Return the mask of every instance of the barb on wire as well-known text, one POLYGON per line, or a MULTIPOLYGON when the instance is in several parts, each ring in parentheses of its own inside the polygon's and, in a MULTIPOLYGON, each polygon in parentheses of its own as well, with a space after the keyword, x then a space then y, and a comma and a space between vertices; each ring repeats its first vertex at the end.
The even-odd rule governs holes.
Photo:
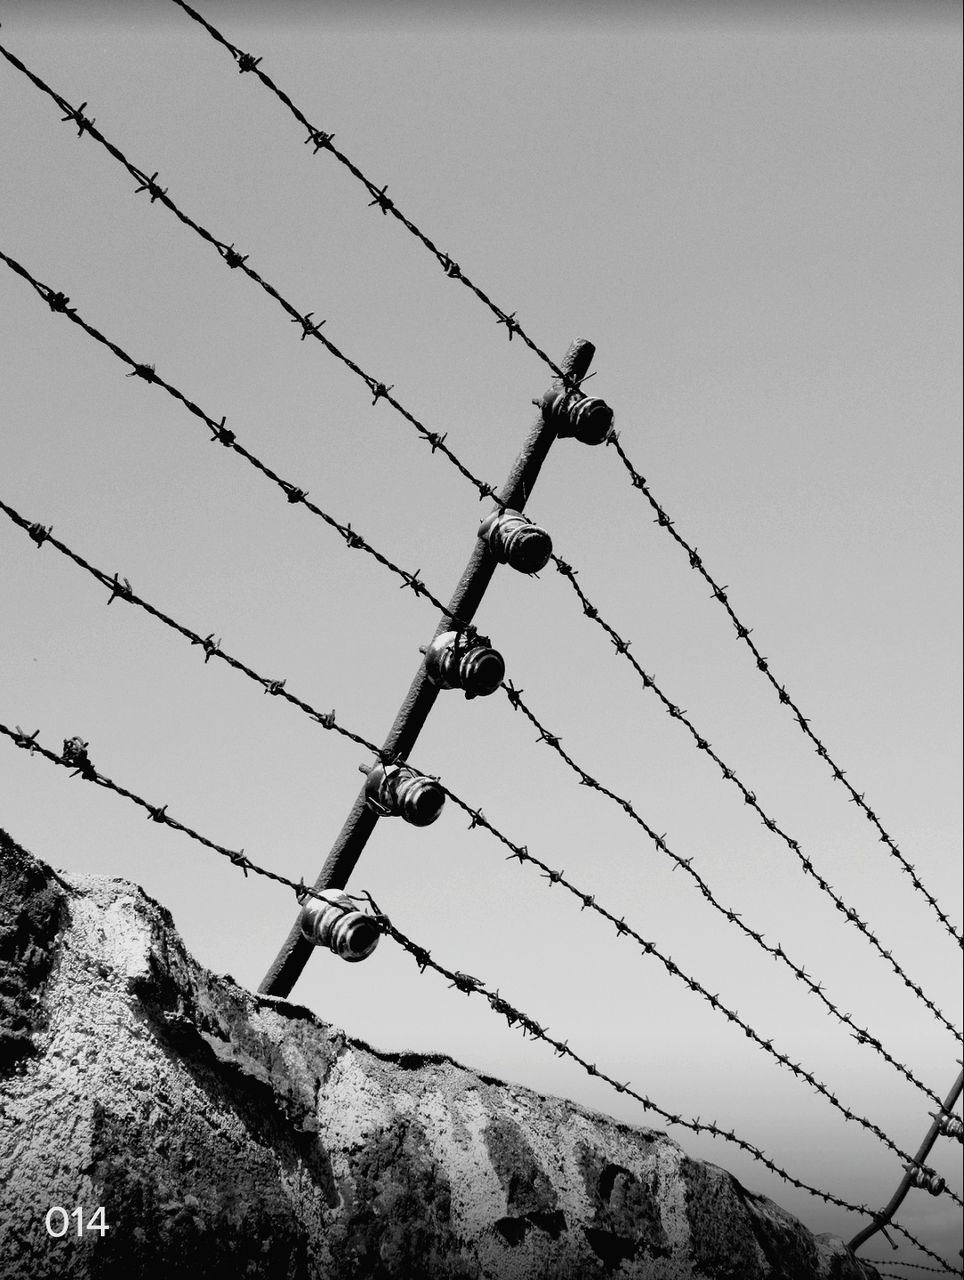
MULTIPOLYGON (((182 221, 215 246, 231 267, 240 267, 280 304, 303 329, 302 338, 311 334, 369 385, 378 400, 382 395, 430 444, 433 453, 439 449, 478 490, 482 498, 491 494, 491 487, 478 480, 444 442, 444 438, 430 431, 384 389, 385 384, 376 381, 330 342, 311 321, 278 293, 276 289, 246 265, 246 259, 180 211, 156 183, 157 174, 147 178, 81 114, 86 103, 75 109, 1 45, 2 54, 68 113, 63 119, 78 122, 80 135, 86 132, 100 142, 141 184, 136 190, 149 190, 152 203, 159 199, 182 221)), ((775 680, 767 661, 750 638, 750 631, 733 612, 725 592, 708 573, 697 551, 677 532, 673 521, 655 499, 644 478, 633 466, 614 432, 608 438, 630 474, 633 486, 642 492, 655 511, 657 521, 688 554, 690 566, 701 573, 729 615, 739 638, 743 640, 784 704, 789 705, 802 731, 812 740, 819 755, 828 761, 836 781, 843 785, 917 889, 924 896, 949 934, 964 948, 964 934, 956 930, 871 808, 831 757, 786 689, 775 680)), ((385 194, 387 187, 377 188, 333 143, 333 134, 316 128, 260 67, 260 59, 238 49, 184 0, 173 0, 234 56, 241 71, 253 71, 306 129, 315 151, 328 150, 365 186, 382 212, 390 212, 435 255, 447 276, 460 280, 493 312, 499 324, 507 325, 510 340, 515 332, 567 387, 572 381, 524 331, 512 313, 506 313, 473 284, 449 255, 439 250, 415 224, 405 217, 385 194)))
MULTIPOLYGON (((145 190, 150 191, 151 203, 158 202, 172 212, 178 220, 215 248, 230 268, 239 269, 273 299, 302 330, 301 338, 312 337, 367 385, 373 396, 373 405, 383 398, 430 444, 433 452, 440 451, 478 491, 481 499, 494 491, 475 476, 437 434, 432 432, 391 394, 394 384, 387 384, 366 372, 321 331, 322 323, 312 323, 312 312, 302 313, 269 282, 248 264, 248 257, 220 239, 182 210, 156 182, 157 173, 150 177, 138 167, 90 121, 85 121, 82 130, 100 144, 138 183, 135 194, 145 190)), ((63 97, 0 43, 0 54, 62 109, 71 113, 65 118, 73 119, 76 114, 63 97)), ((151 380, 151 366, 135 366, 134 373, 151 380)), ((511 332, 519 330, 512 317, 506 317, 511 332)), ((240 69, 257 71, 257 61, 240 69)))
POLYGON ((37 742, 37 731, 28 737, 19 727, 12 729, 0 722, 0 734, 10 739, 15 745, 72 771, 72 776, 78 776, 128 800, 144 810, 150 820, 168 826, 207 848, 227 858, 247 875, 249 871, 291 888, 297 894, 300 889, 312 896, 319 896, 312 890, 308 890, 286 877, 254 862, 241 850, 233 850, 211 840, 167 813, 167 805, 153 804, 95 769, 87 752, 89 744, 79 737, 65 739, 62 753, 58 754, 37 742))
MULTIPOLYGON (((512 687, 511 682, 502 686, 512 706, 523 713, 539 732, 539 741, 544 742, 554 750, 577 776, 582 784, 600 792, 624 810, 630 818, 642 827, 661 853, 669 857, 677 867, 682 867, 694 882, 707 902, 760 947, 789 968, 799 980, 829 1008, 834 1008, 819 985, 788 957, 782 946, 768 943, 761 932, 752 929, 743 922, 738 913, 724 906, 716 899, 705 880, 691 865, 692 860, 683 858, 669 847, 664 836, 655 831, 637 812, 631 802, 614 792, 585 771, 561 745, 559 737, 549 732, 522 699, 521 691, 512 687)), ((962 1035, 920 988, 905 976, 904 981, 945 1028, 960 1041, 962 1035)))
MULTIPOLYGON (((316 722, 367 749, 377 758, 381 754, 375 744, 339 724, 333 712, 324 714, 286 688, 286 680, 263 676, 239 659, 225 651, 211 633, 205 637, 174 619, 133 591, 128 580, 123 578, 124 587, 119 589, 117 572, 112 577, 89 562, 59 539, 50 537, 50 545, 111 592, 107 604, 119 597, 140 608, 188 641, 204 650, 206 663, 210 657, 219 659, 261 687, 263 693, 283 698, 316 722)), ((652 954, 673 974, 681 979, 691 990, 705 998, 715 1010, 739 1026, 778 1060, 804 1079, 809 1077, 775 1050, 707 990, 686 975, 651 943, 630 926, 595 901, 594 897, 576 887, 565 875, 529 852, 528 847, 514 843, 490 821, 479 808, 474 808, 440 782, 442 789, 453 803, 470 817, 470 828, 482 828, 511 851, 508 858, 530 863, 539 869, 549 888, 559 883, 580 901, 582 910, 589 908, 614 925, 617 935, 634 938, 645 954, 652 954)), ((838 1018, 851 1028, 860 1042, 871 1044, 883 1058, 913 1084, 942 1106, 941 1099, 929 1091, 911 1072, 888 1053, 877 1039, 861 1028, 847 1015, 840 1013, 821 992, 822 1000, 838 1018)), ((14 523, 28 532, 32 526, 26 518, 0 499, 0 510, 14 523)))
MULTIPOLYGON (((584 614, 608 635, 618 653, 627 660, 639 677, 645 689, 652 692, 662 704, 668 715, 684 726, 700 751, 715 763, 724 779, 735 786, 747 804, 757 813, 765 827, 782 841, 793 854, 803 870, 831 900, 839 913, 860 932, 901 981, 934 1012, 918 984, 912 981, 890 951, 886 949, 857 911, 841 898, 802 850, 799 842, 788 834, 763 808, 757 797, 714 749, 689 718, 687 712, 667 696, 651 674, 645 671, 632 652, 630 642, 624 640, 590 600, 577 580, 577 575, 572 566, 553 555, 553 560, 558 571, 571 586, 582 606, 584 614)), ((516 706, 515 693, 507 690, 511 702, 516 706)), ((938 1095, 925 1090, 931 1098, 939 1103, 938 1095)), ((543 734, 543 740, 550 741, 552 736, 543 734)))
POLYGON ((946 1273, 948 1269, 943 1267, 937 1268, 922 1264, 892 1259, 864 1259, 862 1258, 857 1261, 869 1263, 867 1264, 878 1267, 888 1265, 898 1266, 911 1269, 935 1273, 946 1273))
MULTIPOLYGON (((365 895, 383 932, 392 938, 415 959, 421 973, 428 967, 448 980, 449 984, 470 996, 477 995, 485 999, 493 1010, 505 1018, 509 1026, 518 1027, 523 1034, 548 1044, 558 1057, 565 1057, 577 1063, 588 1075, 603 1080, 617 1091, 631 1097, 672 1125, 677 1125, 697 1134, 704 1132, 733 1144, 792 1186, 805 1191, 826 1203, 861 1214, 867 1213, 866 1207, 858 1206, 799 1180, 778 1165, 760 1149, 731 1130, 725 1130, 715 1123, 689 1119, 666 1110, 628 1083, 620 1081, 570 1047, 569 1043, 550 1034, 548 1029, 513 1005, 496 990, 488 987, 479 979, 448 968, 433 958, 429 950, 416 944, 399 930, 367 891, 365 895)), ((905 1233, 925 1253, 940 1263, 945 1260, 905 1233)))
POLYGON ((510 340, 515 333, 568 388, 573 389, 573 381, 524 330, 515 317, 515 313, 507 313, 499 307, 472 281, 452 258, 437 247, 422 230, 401 211, 395 202, 387 196, 387 186, 377 187, 349 157, 333 144, 334 134, 314 126, 283 89, 260 67, 247 68, 240 65, 248 57, 185 0, 173 0, 179 7, 208 32, 213 39, 228 51, 242 69, 253 69, 257 78, 287 109, 294 119, 308 132, 304 142, 312 145, 314 155, 321 149, 330 154, 360 182, 370 197, 369 206, 377 208, 383 214, 390 214, 436 258, 447 278, 457 280, 472 292, 494 316, 498 324, 507 326, 510 340))
MULTIPOLYGON (((297 504, 305 507, 339 533, 349 548, 363 550, 419 594, 425 596, 442 614, 460 626, 465 626, 415 575, 401 568, 369 543, 348 524, 340 522, 307 497, 307 493, 281 477, 238 441, 235 433, 225 427, 225 417, 218 422, 175 387, 159 375, 152 366, 140 364, 117 344, 81 317, 75 308, 57 308, 73 322, 136 372, 150 368, 150 383, 163 389, 212 430, 212 441, 220 443, 241 457, 280 488, 289 502, 294 502, 293 493, 300 495, 297 504)), ((65 295, 55 293, 50 287, 38 281, 24 266, 0 249, 0 259, 15 273, 27 281, 45 301, 65 295)), ((44 529, 41 543, 50 534, 44 529)))
MULTIPOLYGON (((645 479, 633 466, 614 432, 609 439, 630 475, 634 487, 641 491, 655 511, 657 523, 667 530, 688 555, 691 567, 701 573, 713 590, 714 597, 726 608, 738 636, 750 647, 758 668, 765 674, 785 705, 789 705, 802 731, 810 738, 819 754, 828 761, 835 779, 847 789, 851 798, 877 830, 880 838, 910 878, 916 890, 924 896, 949 934, 964 948, 964 935, 956 929, 920 880, 914 868, 882 825, 875 813, 837 765, 785 689, 772 675, 767 661, 750 638, 750 631, 733 612, 725 592, 708 573, 697 551, 676 531, 674 522, 655 499, 645 479)), ((505 312, 468 278, 458 264, 438 247, 385 196, 385 187, 379 188, 343 153, 331 143, 334 135, 312 125, 287 94, 264 72, 256 66, 256 75, 309 133, 306 141, 315 143, 314 150, 324 149, 329 152, 361 182, 383 213, 389 212, 435 256, 448 277, 460 280, 493 314, 500 325, 507 325, 510 339, 514 333, 568 386, 570 381, 563 372, 520 326, 513 313, 505 312)), ((184 0, 173 1, 198 23, 242 65, 247 56, 184 0)), ((479 483, 474 477, 468 476, 477 487, 479 483)))
POLYGON ((732 623, 738 638, 748 647, 755 660, 756 666, 777 693, 781 703, 789 708, 800 729, 812 743, 817 754, 826 761, 835 781, 840 783, 867 819, 877 830, 879 838, 909 877, 916 891, 924 897, 949 935, 964 949, 964 936, 951 922, 932 895, 923 884, 914 868, 882 825, 880 820, 831 755, 783 684, 777 681, 766 658, 751 637, 751 630, 741 622, 730 603, 727 587, 719 585, 706 568, 700 554, 677 530, 674 523, 655 499, 644 477, 638 473, 618 440, 610 440, 631 478, 633 486, 641 492, 656 513, 656 523, 667 529, 674 540, 688 556, 689 564, 710 586, 713 598, 724 608, 732 623))
MULTIPOLYGON (((205 664, 211 658, 218 659, 262 687, 263 692, 285 699, 323 727, 340 735, 378 756, 380 750, 375 744, 338 723, 333 712, 323 714, 287 689, 285 680, 263 677, 241 660, 222 649, 220 639, 215 640, 213 632, 205 636, 179 622, 135 592, 126 578, 121 579, 124 587, 118 587, 118 574, 111 575, 93 565, 59 539, 50 535, 47 540, 51 546, 109 590, 111 594, 107 601, 108 606, 116 599, 121 599, 139 608, 184 638, 192 645, 199 646, 203 651, 205 664)), ((0 510, 15 524, 29 532, 30 522, 0 498, 0 510)))
MULTIPOLYGON (((842 1115, 874 1135, 903 1160, 913 1159, 892 1141, 879 1127, 842 1104, 832 1091, 811 1073, 793 1061, 760 1034, 715 994, 685 972, 656 946, 619 917, 596 902, 594 898, 580 889, 565 877, 565 873, 553 868, 529 852, 527 847, 514 844, 501 834, 479 810, 473 809, 441 784, 448 798, 470 816, 470 827, 483 826, 511 850, 507 860, 531 863, 539 869, 549 888, 559 884, 593 911, 611 923, 620 937, 630 937, 639 944, 643 952, 659 961, 667 972, 681 981, 689 990, 703 998, 711 1007, 795 1076, 806 1083, 833 1106, 842 1115)), ((848 1015, 842 1014, 824 995, 818 983, 812 985, 838 1019, 854 1026, 848 1015)), ((914 1078, 909 1078, 930 1097, 930 1091, 914 1078)), ((947 1188, 942 1188, 955 1202, 959 1202, 955 1194, 947 1188)), ((900 1070, 900 1066, 887 1056, 888 1060, 900 1070)))
MULTIPOLYGON (((856 1205, 804 1182, 785 1171, 755 1145, 711 1122, 693 1121, 667 1111, 627 1083, 620 1082, 572 1049, 568 1043, 551 1036, 546 1028, 505 1000, 497 990, 490 990, 479 979, 458 970, 450 970, 432 958, 429 950, 414 943, 394 926, 369 893, 365 891, 364 896, 374 911, 376 927, 390 936, 414 958, 421 972, 429 967, 448 979, 451 985, 468 995, 482 995, 494 1011, 504 1016, 510 1026, 517 1026, 532 1038, 542 1040, 552 1047, 560 1057, 565 1056, 579 1064, 590 1075, 602 1079, 618 1091, 632 1097, 670 1123, 698 1133, 705 1132, 734 1144, 789 1184, 828 1203, 862 1215, 871 1213, 866 1206, 856 1205)), ((253 862, 242 850, 233 850, 211 840, 167 813, 167 805, 155 805, 91 767, 81 777, 125 798, 146 811, 149 817, 180 832, 201 845, 225 857, 245 873, 251 872, 291 888, 300 906, 308 896, 320 897, 319 893, 306 887, 302 877, 298 882, 253 862)), ((77 773, 75 755, 66 748, 61 756, 36 742, 37 734, 27 736, 21 728, 12 729, 0 722, 0 735, 6 736, 18 747, 77 773)), ((945 1262, 898 1224, 890 1223, 926 1255, 940 1262, 945 1262)), ((82 743, 85 756, 88 743, 75 739, 82 743)))

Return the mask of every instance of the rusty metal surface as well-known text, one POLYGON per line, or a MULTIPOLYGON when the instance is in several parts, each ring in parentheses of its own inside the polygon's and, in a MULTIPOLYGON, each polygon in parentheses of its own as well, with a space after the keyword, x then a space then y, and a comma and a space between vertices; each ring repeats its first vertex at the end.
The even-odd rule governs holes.
MULTIPOLYGON (((379 818, 367 805, 363 786, 313 886, 316 890, 344 888, 379 818)), ((557 426, 540 411, 496 501, 496 510, 506 507, 522 512, 529 497, 557 432, 557 426)), ((440 690, 428 679, 422 662, 416 674, 382 746, 382 758, 408 757, 440 690)), ((470 623, 499 562, 481 539, 476 536, 469 560, 446 611, 440 619, 432 639, 450 629, 452 616, 470 623)), ((261 994, 288 996, 314 949, 304 937, 297 919, 259 988, 261 994)), ((562 362, 562 372, 571 379, 582 380, 587 374, 596 348, 585 339, 574 339, 562 362)))

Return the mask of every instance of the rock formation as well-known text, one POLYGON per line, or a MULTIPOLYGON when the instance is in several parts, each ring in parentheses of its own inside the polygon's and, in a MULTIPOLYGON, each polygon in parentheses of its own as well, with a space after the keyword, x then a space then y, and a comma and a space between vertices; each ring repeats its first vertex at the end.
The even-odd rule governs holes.
POLYGON ((259 996, 201 968, 185 951, 168 912, 131 883, 56 873, 0 833, 0 1277, 4 1280, 108 1278, 331 1280, 572 1280, 648 1278, 664 1280, 860 1280, 865 1275, 836 1238, 812 1236, 796 1219, 714 1166, 691 1159, 663 1132, 625 1125, 572 1104, 479 1075, 444 1056, 378 1052, 293 1003, 259 996), (77 1236, 75 1208, 82 1208, 84 1232, 77 1236))

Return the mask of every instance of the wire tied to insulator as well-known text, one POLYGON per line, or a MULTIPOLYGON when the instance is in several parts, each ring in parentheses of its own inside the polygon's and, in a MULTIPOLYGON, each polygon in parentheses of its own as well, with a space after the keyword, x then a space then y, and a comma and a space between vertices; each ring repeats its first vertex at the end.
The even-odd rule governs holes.
POLYGON ((905 1165, 906 1171, 912 1175, 911 1185, 917 1188, 927 1190, 929 1194, 936 1197, 942 1194, 946 1186, 946 1181, 941 1175, 923 1165, 905 1165))
POLYGON ((399 816, 412 825, 428 826, 438 818, 444 805, 445 793, 438 780, 420 774, 408 765, 376 763, 372 766, 361 765, 360 770, 367 774, 365 794, 368 807, 381 816, 399 816))
POLYGON ((499 688, 505 674, 505 664, 501 654, 490 645, 488 639, 473 632, 455 630, 440 633, 425 650, 425 667, 429 680, 438 687, 451 689, 462 688, 467 699, 489 695, 499 688))
POLYGON ((955 1139, 959 1142, 964 1142, 964 1122, 960 1117, 947 1113, 936 1113, 930 1113, 938 1118, 940 1133, 945 1136, 955 1139))
POLYGON ((303 905, 300 924, 303 936, 314 945, 326 947, 345 961, 355 963, 368 958, 376 948, 380 935, 380 930, 374 916, 358 908, 351 896, 338 890, 325 890, 307 898, 303 905))
POLYGON ((552 543, 550 535, 521 512, 508 508, 491 512, 482 522, 477 535, 488 547, 498 560, 509 564, 513 569, 526 574, 535 574, 547 564, 552 554, 552 543))
POLYGON ((602 398, 586 396, 582 391, 552 388, 541 401, 545 419, 554 421, 559 438, 572 437, 587 445, 596 445, 606 442, 613 434, 613 410, 602 398))

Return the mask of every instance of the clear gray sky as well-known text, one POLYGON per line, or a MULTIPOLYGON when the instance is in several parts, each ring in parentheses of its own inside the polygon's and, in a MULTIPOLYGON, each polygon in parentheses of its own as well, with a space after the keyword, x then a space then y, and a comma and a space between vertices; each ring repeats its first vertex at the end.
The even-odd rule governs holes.
MULTIPOLYGON (((376 183, 557 360, 577 333, 597 344, 593 390, 613 404, 622 442, 822 738, 960 927, 960 17, 950 5, 347 7, 205 3, 202 7, 376 183)), ((4 268, 0 273, 0 497, 176 618, 371 740, 384 737, 436 622, 435 611, 225 450, 175 402, 125 369, 4 268)), ((314 156, 283 107, 174 5, 6 2, 0 40, 97 125, 185 209, 280 289, 484 477, 501 484, 550 374, 326 154, 314 156)), ((6 62, 0 65, 0 245, 105 332, 235 431, 241 443, 447 599, 470 552, 483 505, 461 477, 250 282, 133 185, 129 176, 6 62)), ((734 1128, 797 1177, 860 1204, 883 1205, 901 1177, 900 1161, 775 1063, 632 944, 450 810, 425 831, 381 822, 352 880, 444 964, 479 976, 569 1044, 670 1110, 734 1128)), ((0 721, 36 730, 50 748, 79 733, 97 769, 210 836, 291 877, 313 880, 356 795, 365 755, 122 602, 2 519, 0 721)), ((719 607, 632 487, 613 450, 558 442, 529 505, 594 601, 660 683, 951 1020, 961 1022, 960 953, 766 685, 719 607)), ((633 674, 554 570, 532 581, 498 572, 478 616, 534 710, 587 770, 625 797, 750 925, 797 959, 838 1004, 943 1097, 961 1048, 872 952, 633 674)), ((617 806, 583 788, 501 695, 474 701, 441 695, 412 759, 634 926, 906 1150, 917 1150, 931 1104, 836 1022, 784 971, 723 921, 617 806)), ((255 988, 295 917, 290 892, 237 870, 110 795, 0 741, 0 826, 53 865, 134 880, 167 906, 198 960, 255 988)), ((376 1046, 443 1050, 479 1069, 644 1125, 658 1120, 457 993, 387 941, 361 966, 314 955, 293 997, 376 1046)), ((716 1161, 820 1230, 852 1235, 863 1222, 796 1192, 727 1144, 671 1129, 691 1154, 716 1161)), ((957 1210, 915 1191, 900 1220, 950 1259, 962 1245, 957 1210)), ((943 1142, 932 1159, 960 1191, 959 1150, 943 1142)))

